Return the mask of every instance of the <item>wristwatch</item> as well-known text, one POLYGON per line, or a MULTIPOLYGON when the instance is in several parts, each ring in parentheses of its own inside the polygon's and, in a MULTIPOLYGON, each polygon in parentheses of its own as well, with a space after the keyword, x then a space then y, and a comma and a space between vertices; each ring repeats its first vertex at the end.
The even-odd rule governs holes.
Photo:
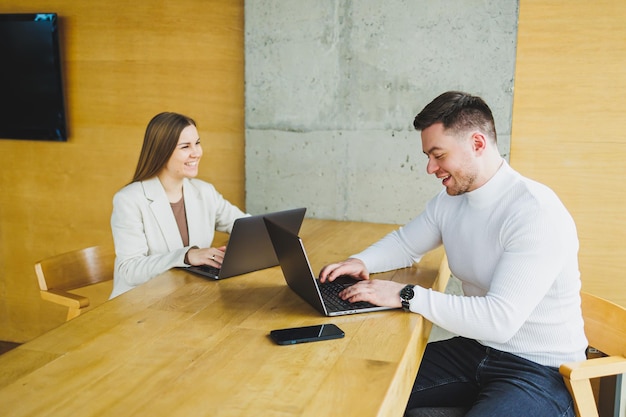
POLYGON ((414 295, 414 286, 412 285, 407 285, 400 291, 400 295, 402 306, 402 308, 406 311, 410 311, 409 307, 410 305, 410 300, 413 299, 414 295))

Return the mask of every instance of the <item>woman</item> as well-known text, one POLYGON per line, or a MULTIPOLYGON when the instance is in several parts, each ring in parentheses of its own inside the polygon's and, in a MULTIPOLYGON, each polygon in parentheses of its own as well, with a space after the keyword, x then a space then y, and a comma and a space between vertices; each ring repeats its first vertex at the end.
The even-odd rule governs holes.
POLYGON ((203 152, 195 122, 191 118, 175 113, 165 112, 155 116, 148 124, 133 181, 114 195, 111 223, 116 253, 114 284, 111 299, 174 267, 205 264, 220 267, 223 259, 225 247, 210 247, 216 230, 230 233, 235 220, 247 215, 222 197, 211 184, 195 178, 203 152))

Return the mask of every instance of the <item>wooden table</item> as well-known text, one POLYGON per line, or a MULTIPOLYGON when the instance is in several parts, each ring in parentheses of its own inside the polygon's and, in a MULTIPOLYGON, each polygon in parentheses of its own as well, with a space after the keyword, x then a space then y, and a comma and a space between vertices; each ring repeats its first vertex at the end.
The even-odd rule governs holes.
MULTIPOLYGON (((324 317, 294 294, 286 285, 279 266, 217 282, 209 281, 180 270, 172 270, 129 292, 5 354, 0 357, 0 407, 3 416, 40 416, 67 415, 90 416, 316 416, 401 416, 432 325, 419 315, 398 310, 329 318, 324 317), (287 346, 274 345, 267 335, 271 329, 326 323, 334 322, 346 332, 343 339, 287 346)), ((316 274, 323 265, 358 252, 396 227, 392 225, 329 221, 306 219, 301 234, 316 274)), ((376 276, 443 290, 449 276, 443 249, 430 252, 417 266, 376 276)))

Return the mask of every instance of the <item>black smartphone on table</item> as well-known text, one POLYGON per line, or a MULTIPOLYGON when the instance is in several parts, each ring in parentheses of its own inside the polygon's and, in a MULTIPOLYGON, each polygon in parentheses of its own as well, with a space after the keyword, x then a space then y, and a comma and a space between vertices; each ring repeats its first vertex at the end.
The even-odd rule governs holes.
POLYGON ((334 339, 342 338, 346 335, 340 328, 333 324, 324 324, 319 325, 273 330, 270 333, 271 340, 280 345, 286 345, 334 339))

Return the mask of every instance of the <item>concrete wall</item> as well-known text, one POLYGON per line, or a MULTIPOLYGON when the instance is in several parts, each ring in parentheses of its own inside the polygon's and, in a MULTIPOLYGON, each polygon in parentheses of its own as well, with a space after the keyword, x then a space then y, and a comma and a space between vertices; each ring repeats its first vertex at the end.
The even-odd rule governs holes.
POLYGON ((427 201, 441 189, 440 182, 425 173, 426 157, 422 154, 420 136, 412 127, 413 117, 434 97, 447 90, 457 89, 483 96, 495 114, 501 152, 508 157, 510 138, 518 5, 518 1, 482 0, 433 1, 429 0, 315 0, 245 0, 246 154, 246 209, 253 214, 306 205, 309 217, 391 223, 404 223, 421 211, 427 201))

